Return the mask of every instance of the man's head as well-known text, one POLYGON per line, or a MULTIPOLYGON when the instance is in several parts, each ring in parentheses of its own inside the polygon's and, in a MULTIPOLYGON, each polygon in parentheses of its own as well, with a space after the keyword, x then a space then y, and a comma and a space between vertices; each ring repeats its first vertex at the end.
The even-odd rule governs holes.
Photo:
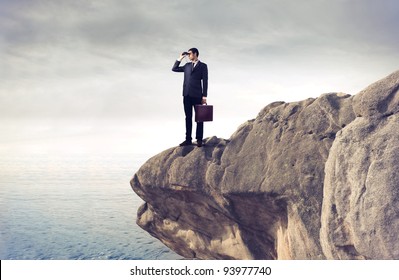
POLYGON ((189 55, 189 59, 192 61, 194 61, 198 59, 199 53, 198 49, 196 48, 190 48, 188 51, 189 55))

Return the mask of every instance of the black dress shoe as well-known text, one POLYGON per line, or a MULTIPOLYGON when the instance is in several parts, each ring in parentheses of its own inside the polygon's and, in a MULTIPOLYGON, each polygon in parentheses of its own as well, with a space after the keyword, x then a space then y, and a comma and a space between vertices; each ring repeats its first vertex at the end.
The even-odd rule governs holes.
POLYGON ((202 140, 197 140, 197 147, 202 147, 203 145, 203 144, 202 140))
POLYGON ((188 140, 185 140, 185 141, 179 144, 179 146, 185 146, 192 145, 192 142, 188 140))

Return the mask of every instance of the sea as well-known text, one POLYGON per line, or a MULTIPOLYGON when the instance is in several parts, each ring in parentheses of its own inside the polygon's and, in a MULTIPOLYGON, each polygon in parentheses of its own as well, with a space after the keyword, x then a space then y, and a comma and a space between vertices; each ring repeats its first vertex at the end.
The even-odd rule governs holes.
POLYGON ((182 257, 169 249, 158 240, 136 225, 136 211, 143 202, 131 189, 130 180, 138 169, 151 155, 135 154, 128 155, 121 153, 102 154, 90 153, 86 154, 50 153, 39 153, 2 154, 0 158, 0 259, 5 260, 142 260, 167 260, 182 259, 182 257))

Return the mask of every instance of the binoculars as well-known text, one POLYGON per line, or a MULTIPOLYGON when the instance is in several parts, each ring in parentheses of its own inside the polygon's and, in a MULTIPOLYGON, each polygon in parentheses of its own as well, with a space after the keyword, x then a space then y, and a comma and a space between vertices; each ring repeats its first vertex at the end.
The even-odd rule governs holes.
POLYGON ((182 55, 189 55, 189 53, 187 52, 183 52, 182 55))

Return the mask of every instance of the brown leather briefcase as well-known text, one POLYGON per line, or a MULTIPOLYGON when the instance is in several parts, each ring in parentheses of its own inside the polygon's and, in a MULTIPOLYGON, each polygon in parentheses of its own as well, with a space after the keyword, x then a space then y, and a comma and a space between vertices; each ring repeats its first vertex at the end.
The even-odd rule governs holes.
POLYGON ((195 122, 202 122, 213 121, 213 107, 214 106, 205 104, 206 105, 195 105, 195 122))

